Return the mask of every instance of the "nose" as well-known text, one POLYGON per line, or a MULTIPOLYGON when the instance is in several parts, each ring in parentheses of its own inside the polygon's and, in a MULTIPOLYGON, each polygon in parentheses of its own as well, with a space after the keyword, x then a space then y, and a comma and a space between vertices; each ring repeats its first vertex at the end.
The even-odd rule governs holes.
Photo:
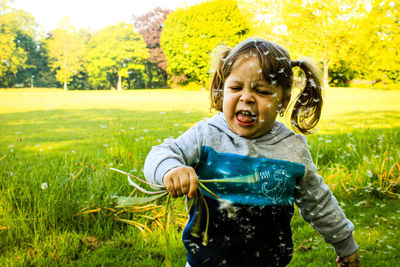
POLYGON ((242 93, 240 97, 240 101, 244 102, 245 103, 254 103, 255 101, 253 93, 249 89, 245 88, 241 91, 242 93))

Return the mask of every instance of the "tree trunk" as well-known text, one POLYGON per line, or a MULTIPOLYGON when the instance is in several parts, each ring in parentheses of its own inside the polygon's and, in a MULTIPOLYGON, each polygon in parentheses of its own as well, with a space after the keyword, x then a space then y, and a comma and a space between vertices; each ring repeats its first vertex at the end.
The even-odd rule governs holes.
POLYGON ((325 89, 329 88, 329 60, 328 62, 324 61, 323 63, 324 67, 323 74, 323 86, 325 89))
POLYGON ((64 91, 67 92, 67 83, 65 79, 64 82, 64 91))
POLYGON ((117 89, 118 91, 122 90, 122 78, 118 73, 118 82, 117 89))
POLYGON ((325 56, 323 62, 323 88, 327 89, 328 87, 329 89, 329 70, 330 60, 328 55, 327 44, 325 44, 325 56))

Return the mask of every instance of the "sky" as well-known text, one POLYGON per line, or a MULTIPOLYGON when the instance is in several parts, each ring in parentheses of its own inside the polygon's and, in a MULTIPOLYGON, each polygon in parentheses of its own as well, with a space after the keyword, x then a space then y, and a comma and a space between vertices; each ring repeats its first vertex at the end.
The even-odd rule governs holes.
POLYGON ((117 24, 122 21, 132 23, 132 15, 141 15, 146 13, 157 6, 174 10, 181 7, 186 7, 203 1, 205 0, 10 0, 11 7, 17 8, 29 12, 35 17, 36 21, 42 28, 46 32, 53 30, 62 19, 68 16, 73 26, 77 28, 88 28, 93 31, 104 28, 105 26, 117 24))

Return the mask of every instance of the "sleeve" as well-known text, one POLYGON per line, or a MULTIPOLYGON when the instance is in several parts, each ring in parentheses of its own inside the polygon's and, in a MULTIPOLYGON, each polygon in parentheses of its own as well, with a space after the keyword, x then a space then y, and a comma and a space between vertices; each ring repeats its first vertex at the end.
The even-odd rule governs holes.
POLYGON ((324 182, 321 176, 317 173, 317 169, 313 161, 310 153, 305 142, 303 142, 304 146, 304 151, 303 160, 306 168, 304 176, 296 188, 295 197, 295 202, 298 207, 303 218, 306 221, 317 231, 321 234, 325 242, 332 244, 337 255, 342 256, 347 256, 353 254, 358 248, 354 240, 353 235, 354 226, 347 218, 339 206, 337 201, 328 187, 324 182))
POLYGON ((152 147, 146 158, 144 166, 144 175, 149 182, 156 184, 163 185, 163 178, 166 172, 174 168, 182 166, 195 166, 198 162, 200 158, 203 132, 205 126, 202 121, 192 127, 176 139, 166 139, 162 144, 152 147))

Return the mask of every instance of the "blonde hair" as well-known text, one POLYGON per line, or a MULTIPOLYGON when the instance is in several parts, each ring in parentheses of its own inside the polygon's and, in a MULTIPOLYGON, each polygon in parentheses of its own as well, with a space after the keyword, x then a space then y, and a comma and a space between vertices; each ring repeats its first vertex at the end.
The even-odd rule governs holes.
POLYGON ((316 126, 320 118, 323 101, 322 97, 321 78, 320 72, 312 62, 305 60, 292 61, 286 49, 275 43, 258 38, 249 38, 237 45, 232 49, 227 46, 219 46, 213 52, 213 63, 210 86, 211 107, 218 111, 222 111, 223 90, 225 81, 232 71, 235 61, 240 57, 257 56, 259 60, 262 71, 263 77, 268 83, 280 86, 283 90, 284 97, 290 97, 293 84, 293 72, 292 68, 297 67, 303 70, 305 77, 305 84, 290 106, 292 108, 291 117, 291 124, 295 132, 306 134, 310 134, 312 129, 316 126))

